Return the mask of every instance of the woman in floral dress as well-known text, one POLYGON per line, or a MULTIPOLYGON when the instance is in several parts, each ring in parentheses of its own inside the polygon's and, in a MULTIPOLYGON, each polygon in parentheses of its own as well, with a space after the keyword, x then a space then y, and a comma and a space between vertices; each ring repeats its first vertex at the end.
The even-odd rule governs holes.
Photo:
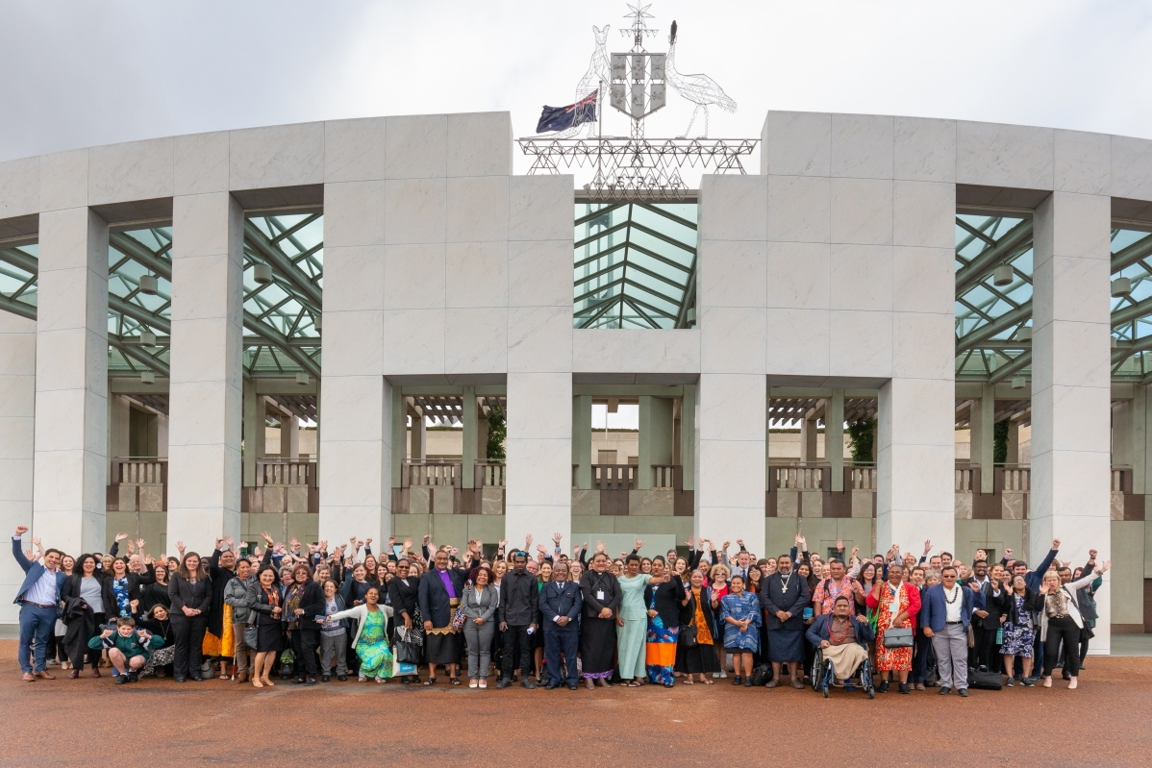
POLYGON ((1008 676, 1007 683, 1010 687, 1014 685, 1013 672, 1016 655, 1022 658, 1023 675, 1020 683, 1028 688, 1032 686, 1031 678, 1033 670, 1033 649, 1035 638, 1034 614, 1043 607, 1043 597, 1033 590, 1029 589, 1023 576, 1016 576, 1012 582, 1012 591, 1008 598, 1006 619, 1003 625, 1003 641, 1001 649, 1004 664, 1003 668, 1008 676))
POLYGON ((904 570, 902 565, 894 562, 888 565, 888 581, 876 581, 866 596, 866 604, 869 609, 876 611, 876 665, 881 677, 879 692, 884 693, 889 690, 889 677, 894 672, 898 674, 900 694, 909 694, 908 675, 911 670, 913 650, 912 646, 885 648, 885 634, 892 628, 910 628, 915 636, 915 617, 919 614, 921 603, 919 590, 913 584, 903 581, 904 570))
POLYGON ((364 595, 364 604, 342 611, 331 614, 326 617, 326 623, 337 621, 343 618, 355 618, 358 622, 358 630, 352 645, 360 661, 358 681, 362 682, 374 678, 379 683, 384 683, 393 674, 393 654, 388 644, 385 632, 389 608, 378 604, 380 594, 378 586, 373 585, 368 588, 364 595))
POLYGON ((729 581, 730 592, 721 601, 721 623, 728 627, 724 634, 724 647, 732 651, 734 674, 733 685, 751 686, 752 660, 753 654, 759 650, 759 628, 762 622, 762 613, 757 595, 744 591, 744 579, 738 574, 734 574, 729 581), (740 676, 743 668, 744 677, 740 676))

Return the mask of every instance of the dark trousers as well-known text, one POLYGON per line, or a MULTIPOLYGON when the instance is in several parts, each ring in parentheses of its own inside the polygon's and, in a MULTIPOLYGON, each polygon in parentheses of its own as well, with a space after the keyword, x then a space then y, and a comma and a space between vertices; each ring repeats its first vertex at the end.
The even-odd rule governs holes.
POLYGON ((208 618, 206 614, 189 617, 180 612, 173 612, 170 619, 175 641, 175 647, 173 661, 173 676, 179 678, 201 675, 202 653, 203 640, 207 627, 208 618))
POLYGON ((45 671, 48 640, 52 635, 57 617, 56 608, 45 608, 29 603, 22 603, 19 612, 19 636, 18 659, 23 673, 29 673, 45 671))
POLYGON ((985 629, 981 627, 974 627, 974 634, 975 646, 969 656, 976 662, 973 666, 984 666, 990 671, 996 671, 1000 669, 1001 663, 1001 657, 996 651, 995 641, 998 629, 985 629))
POLYGON ((312 676, 317 675, 317 659, 316 650, 319 644, 319 632, 311 629, 292 630, 292 645, 296 661, 295 669, 297 678, 303 678, 306 673, 312 676))
POLYGON ((914 640, 913 666, 910 678, 911 683, 924 684, 927 674, 928 667, 932 653, 932 640, 924 635, 922 629, 918 628, 914 640))
MULTIPOLYGON (((87 664, 93 668, 97 668, 101 660, 102 653, 102 649, 90 649, 85 642, 84 654, 87 664)), ((105 613, 94 613, 94 626, 95 636, 100 635, 104 629, 107 618, 105 613)), ((78 668, 82 668, 82 664, 76 664, 76 660, 72 661, 78 668)))
POLYGON ((527 680, 532 671, 533 657, 531 638, 527 631, 529 626, 519 626, 507 625, 502 637, 502 677, 507 680, 511 680, 518 649, 520 665, 521 680, 527 680))
POLYGON ((1049 619, 1045 644, 1045 651, 1043 673, 1045 677, 1050 676, 1054 668, 1061 658, 1060 649, 1062 641, 1065 648, 1071 651, 1066 654, 1064 671, 1074 677, 1078 676, 1079 666, 1079 656, 1077 652, 1080 639, 1080 629, 1070 616, 1058 619, 1049 619))
POLYGON ((571 685, 576 685, 578 680, 577 669, 577 655, 579 643, 579 632, 574 624, 568 629, 555 629, 544 632, 545 648, 545 657, 550 682, 558 685, 564 683, 571 685), (566 680, 561 677, 561 653, 565 661, 566 680))

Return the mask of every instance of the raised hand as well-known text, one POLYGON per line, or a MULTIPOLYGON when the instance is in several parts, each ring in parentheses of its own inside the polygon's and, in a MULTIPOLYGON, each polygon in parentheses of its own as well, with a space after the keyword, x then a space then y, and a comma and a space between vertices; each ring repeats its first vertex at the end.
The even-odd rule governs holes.
POLYGON ((637 538, 634 543, 634 547, 637 551, 641 549, 643 547, 644 543, 641 539, 637 538))
POLYGON ((745 547, 743 539, 738 539, 737 541, 736 539, 736 543, 742 550, 746 548, 745 547))
POLYGON ((553 540, 557 547, 559 546, 562 539, 562 534, 558 532, 553 534, 553 540))
POLYGON ((1106 560, 1101 566, 1097 568, 1097 573, 1102 574, 1109 570, 1111 566, 1111 560, 1106 560))
POLYGON ((365 545, 370 546, 373 540, 372 536, 367 538, 365 540, 365 545))
POLYGON ((30 529, 26 526, 21 525, 16 527, 15 532, 15 537, 22 537, 24 533, 27 533, 30 529))
POLYGON ((606 548, 602 540, 597 540, 596 545, 596 553, 606 553, 606 548))
POLYGON ((183 554, 185 550, 185 546, 183 541, 177 541, 176 544, 177 551, 183 554))
POLYGON ((227 543, 229 550, 234 549, 234 539, 230 536, 226 536, 224 539, 225 543, 227 543))
POLYGON ((1095 561, 1099 552, 1095 549, 1089 549, 1089 558, 1091 561, 1095 561))
POLYGON ((687 545, 690 550, 694 549, 695 541, 695 537, 690 535, 687 541, 687 545))
POLYGON ((128 533, 117 533, 115 537, 115 542, 119 542, 124 540, 128 538, 128 533))
POLYGON ((501 539, 498 543, 498 547, 499 551, 505 551, 507 546, 507 539, 501 539))
POLYGON ((136 541, 137 548, 140 553, 144 552, 145 545, 146 541, 139 537, 136 541))
POLYGON ((930 553, 932 546, 931 540, 925 540, 924 545, 923 553, 925 556, 930 553))
POLYGON ((1059 539, 1053 539, 1052 544, 1052 549, 1055 550, 1059 550, 1060 546, 1061 543, 1059 539))
POLYGON ((1010 548, 1005 548, 1004 553, 1005 558, 1011 558, 1012 554, 1013 554, 1014 550, 1010 548))
POLYGON ((300 545, 299 540, 295 537, 290 538, 290 544, 292 549, 295 550, 299 549, 300 545))
POLYGON ((427 534, 423 536, 422 541, 424 546, 427 546, 431 540, 431 534, 427 534))
POLYGON ((842 539, 838 538, 835 543, 835 546, 838 551, 843 551, 844 545, 842 539))
POLYGON ((412 547, 413 539, 409 537, 405 539, 404 544, 404 551, 408 551, 412 547))

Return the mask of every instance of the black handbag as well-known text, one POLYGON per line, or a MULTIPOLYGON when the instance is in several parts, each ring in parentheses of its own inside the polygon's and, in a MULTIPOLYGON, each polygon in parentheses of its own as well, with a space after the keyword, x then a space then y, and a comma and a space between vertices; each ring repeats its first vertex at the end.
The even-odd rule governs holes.
POLYGON ((422 641, 416 633, 407 631, 401 626, 396 633, 393 650, 396 661, 401 664, 419 665, 421 660, 422 641))
POLYGON ((694 623, 693 624, 680 625, 679 632, 679 639, 683 646, 689 648, 698 646, 697 637, 697 628, 694 623))
POLYGON ((894 628, 884 629, 884 634, 883 643, 885 648, 904 648, 913 646, 913 632, 911 628, 894 628))
POLYGON ((969 687, 974 689, 985 690, 1002 690, 1002 677, 999 672, 989 671, 986 666, 982 665, 979 667, 969 667, 969 687))
POLYGON ((750 678, 752 686, 764 686, 772 679, 773 673, 771 665, 767 663, 762 663, 754 668, 750 678))

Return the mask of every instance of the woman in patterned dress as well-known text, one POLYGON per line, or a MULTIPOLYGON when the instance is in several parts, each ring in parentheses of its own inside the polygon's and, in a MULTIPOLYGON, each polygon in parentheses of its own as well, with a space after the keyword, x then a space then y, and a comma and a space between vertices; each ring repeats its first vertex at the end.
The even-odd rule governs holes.
POLYGON ((379 605, 380 588, 374 585, 368 588, 364 595, 365 600, 364 604, 342 611, 331 614, 326 617, 325 623, 330 623, 345 618, 353 618, 358 620, 358 630, 352 645, 360 661, 358 681, 362 682, 374 678, 377 683, 385 683, 387 679, 392 676, 393 666, 393 656, 386 637, 387 613, 392 612, 388 607, 379 605))
POLYGON ((1023 576, 1015 576, 1012 582, 1012 592, 1008 595, 1006 617, 1003 627, 1003 641, 1001 649, 1004 664, 1003 668, 1008 675, 1007 686, 1014 686, 1013 670, 1016 656, 1021 657, 1023 670, 1022 685, 1029 687, 1033 685, 1031 678, 1033 671, 1033 650, 1035 638, 1034 614, 1043 608, 1043 597, 1028 587, 1023 576))
POLYGON ((653 559, 652 576, 645 590, 645 603, 648 608, 648 628, 646 648, 646 666, 651 683, 660 683, 669 688, 674 684, 674 668, 679 630, 679 610, 688 601, 683 584, 677 574, 666 574, 666 563, 663 557, 658 556, 653 559))
POLYGON ((899 689, 901 694, 909 694, 908 677, 912 664, 912 647, 885 648, 884 637, 888 630, 894 628, 910 628, 915 636, 915 618, 918 614, 921 606, 919 590, 913 585, 903 581, 903 565, 895 562, 888 565, 888 581, 878 581, 868 593, 866 598, 867 608, 877 610, 876 664, 882 681, 877 691, 884 693, 889 690, 889 677, 893 671, 899 675, 899 689))
POLYGON ((762 613, 758 597, 754 593, 744 592, 744 582, 741 575, 735 574, 730 577, 729 585, 730 591, 721 601, 721 623, 727 627, 724 636, 724 647, 732 651, 734 675, 733 685, 751 686, 751 678, 753 663, 753 654, 759 650, 759 628, 762 622, 762 613), (740 674, 743 667, 744 678, 740 674))

